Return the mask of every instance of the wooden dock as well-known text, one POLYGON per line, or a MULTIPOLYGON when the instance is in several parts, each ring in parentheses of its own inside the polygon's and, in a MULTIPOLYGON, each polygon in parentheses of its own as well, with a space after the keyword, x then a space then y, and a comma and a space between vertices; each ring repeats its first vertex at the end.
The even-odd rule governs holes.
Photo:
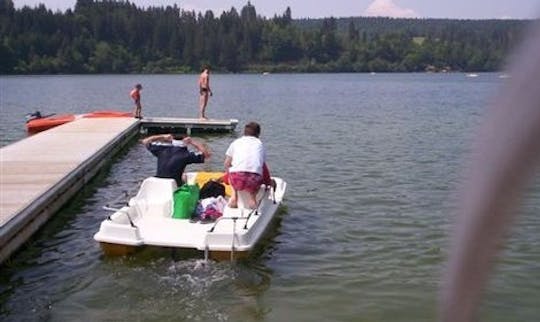
POLYGON ((216 119, 200 120, 202 119, 184 118, 146 117, 141 120, 141 130, 150 133, 167 133, 172 132, 176 133, 179 132, 186 133, 189 135, 196 132, 230 132, 234 130, 238 123, 238 119, 220 120, 216 119))
POLYGON ((120 150, 138 134, 140 121, 132 118, 90 118, 80 119, 34 135, 0 149, 0 264, 22 245, 56 212, 109 161, 114 154, 120 150))
POLYGON ((120 150, 125 146, 140 132, 183 132, 189 134, 193 132, 233 132, 239 120, 204 120, 184 118, 149 118, 139 120, 132 118, 82 118, 31 136, 10 145, 0 148, 0 264, 8 258, 21 246, 55 213, 68 201, 120 150))

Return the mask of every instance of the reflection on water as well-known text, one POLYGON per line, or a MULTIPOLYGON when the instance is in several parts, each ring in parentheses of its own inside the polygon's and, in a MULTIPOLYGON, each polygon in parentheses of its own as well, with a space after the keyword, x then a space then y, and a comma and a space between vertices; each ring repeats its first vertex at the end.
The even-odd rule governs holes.
MULTIPOLYGON (((379 74, 375 77, 361 74, 271 75, 214 75, 213 86, 215 91, 208 108, 209 117, 240 119, 240 126, 251 120, 260 121, 271 172, 289 182, 284 204, 266 239, 250 258, 235 263, 219 262, 202 263, 202 253, 147 248, 129 257, 105 258, 92 236, 109 213, 100 208, 125 191, 133 191, 145 177, 155 174, 155 159, 136 141, 43 228, 29 244, 0 270, 0 318, 7 321, 75 320, 304 321, 434 321, 440 268, 446 255, 447 230, 451 221, 453 192, 473 128, 479 122, 488 99, 503 80, 491 73, 472 79, 459 74, 379 74)), ((2 95, 0 114, 1 146, 25 137, 23 115, 39 107, 44 113, 85 112, 96 109, 132 109, 128 93, 134 83, 143 83, 143 115, 191 117, 197 116, 196 75, 103 75, 95 76, 1 77, 2 95)), ((539 218, 540 186, 536 183, 530 190, 494 278, 481 315, 488 321, 534 321, 539 314, 536 301, 540 296, 539 218)), ((193 170, 222 170, 225 149, 241 131, 232 134, 200 136, 212 149, 213 156, 207 164, 189 167, 193 170)))

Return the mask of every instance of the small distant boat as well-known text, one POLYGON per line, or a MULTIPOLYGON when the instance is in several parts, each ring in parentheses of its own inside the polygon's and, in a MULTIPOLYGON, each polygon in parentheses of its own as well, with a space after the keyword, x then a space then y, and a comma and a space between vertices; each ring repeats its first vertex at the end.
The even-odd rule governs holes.
MULTIPOLYGON (((258 204, 256 209, 249 209, 244 205, 242 192, 239 192, 238 208, 232 208, 224 205, 222 216, 210 222, 195 220, 188 218, 174 218, 174 210, 178 205, 173 196, 177 188, 176 183, 173 179, 150 177, 143 181, 137 194, 129 200, 128 204, 119 209, 103 207, 115 212, 102 222, 98 232, 94 235, 94 239, 99 242, 105 254, 110 255, 126 255, 145 245, 185 249, 192 249, 203 251, 206 259, 234 259, 244 257, 252 251, 261 238, 275 215, 284 195, 287 184, 282 178, 273 177, 274 187, 262 185, 257 196, 258 204)), ((199 180, 198 175, 204 181, 210 176, 223 176, 218 172, 188 172, 186 175, 188 184, 196 184, 199 180)))
POLYGON ((266 76, 270 74, 270 72, 263 72, 262 75, 266 76))
POLYGON ((508 74, 502 74, 498 76, 500 77, 498 78, 505 79, 510 78, 510 75, 508 74))
POLYGON ((84 114, 62 114, 60 115, 52 114, 44 116, 38 111, 31 113, 26 116, 26 126, 28 134, 33 134, 44 131, 49 129, 75 120, 81 118, 100 118, 123 117, 132 117, 132 113, 128 112, 115 111, 111 110, 102 110, 84 114))
POLYGON ((480 76, 478 74, 474 73, 470 73, 465 76, 468 77, 474 78, 480 76))

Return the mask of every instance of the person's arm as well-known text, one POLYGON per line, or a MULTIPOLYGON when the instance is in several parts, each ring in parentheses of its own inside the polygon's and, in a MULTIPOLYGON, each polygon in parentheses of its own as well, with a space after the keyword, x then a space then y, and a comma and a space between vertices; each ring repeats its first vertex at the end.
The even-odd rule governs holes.
POLYGON ((511 78, 503 85, 490 109, 475 143, 458 201, 457 220, 452 238, 450 253, 442 285, 439 321, 444 322, 458 321, 463 322, 474 321, 478 306, 496 255, 501 249, 501 242, 510 227, 511 219, 516 216, 519 197, 534 167, 540 157, 540 93, 538 86, 540 71, 540 25, 536 24, 534 33, 514 58, 514 65, 509 69, 511 78))
POLYGON ((190 137, 185 137, 183 140, 183 141, 186 145, 190 145, 194 147, 195 149, 203 154, 205 159, 210 158, 211 155, 207 147, 203 144, 194 140, 190 137))
POLYGON ((224 171, 227 173, 228 173, 230 168, 232 165, 233 157, 232 159, 233 154, 234 156, 235 144, 237 141, 234 141, 234 142, 230 144, 225 153, 224 167, 224 171))
POLYGON ((157 141, 166 142, 171 142, 173 138, 174 137, 170 134, 162 134, 160 135, 156 135, 150 136, 142 140, 141 139, 141 143, 145 145, 146 147, 153 142, 157 141))
POLYGON ((228 172, 229 168, 232 166, 232 157, 227 155, 226 156, 224 162, 224 166, 225 172, 228 172))
POLYGON ((263 179, 263 184, 267 185, 271 185, 272 184, 272 180, 269 169, 265 161, 263 164, 263 171, 262 175, 263 179))

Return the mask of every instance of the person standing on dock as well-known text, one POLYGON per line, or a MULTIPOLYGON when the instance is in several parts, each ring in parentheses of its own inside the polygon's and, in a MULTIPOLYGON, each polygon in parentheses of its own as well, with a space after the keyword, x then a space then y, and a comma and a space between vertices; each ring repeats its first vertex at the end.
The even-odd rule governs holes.
POLYGON ((209 97, 213 95, 212 91, 210 87, 210 77, 209 79, 210 68, 207 66, 205 66, 202 71, 199 77, 198 83, 199 87, 199 118, 206 120, 207 118, 205 112, 209 97))
POLYGON ((136 118, 140 119, 142 118, 141 111, 142 110, 141 103, 141 95, 142 85, 137 83, 130 93, 130 96, 133 100, 135 105, 134 116, 136 118))
POLYGON ((154 135, 146 138, 141 141, 152 154, 157 157, 157 171, 155 176, 161 178, 170 178, 175 179, 178 187, 183 184, 182 176, 186 166, 195 163, 204 163, 210 156, 209 151, 204 144, 194 141, 191 137, 175 136, 171 134, 165 134, 161 135, 154 135), (188 146, 194 147, 197 152, 188 151, 188 146))

